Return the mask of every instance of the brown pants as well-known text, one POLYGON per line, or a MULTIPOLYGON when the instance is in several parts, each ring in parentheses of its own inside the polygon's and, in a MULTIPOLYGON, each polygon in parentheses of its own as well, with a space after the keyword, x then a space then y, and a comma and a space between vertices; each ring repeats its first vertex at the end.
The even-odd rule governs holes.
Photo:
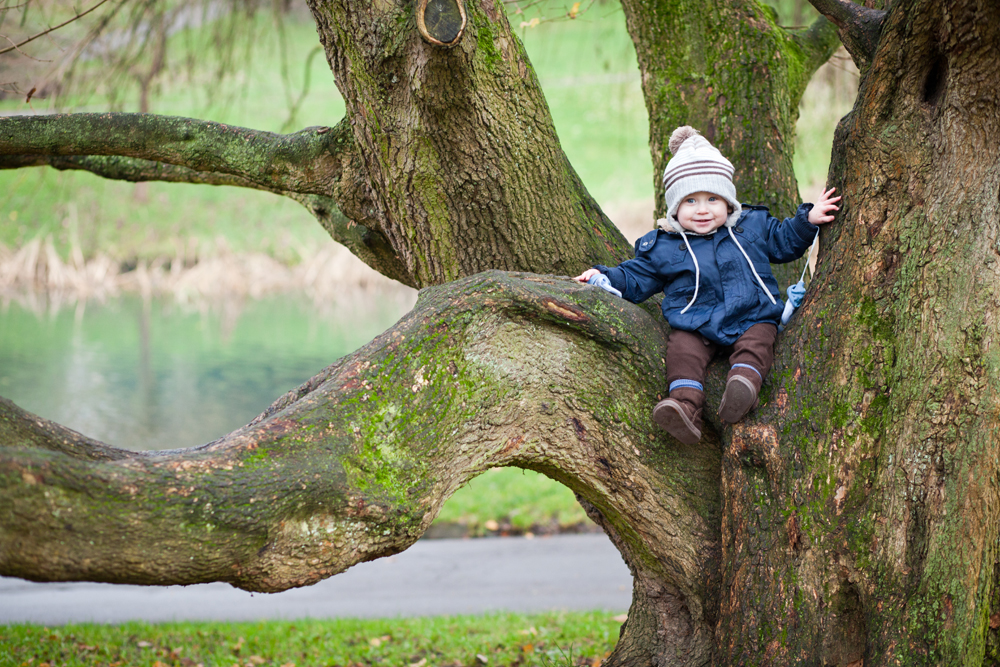
POLYGON ((669 335, 666 355, 667 379, 668 385, 677 380, 693 380, 704 385, 707 364, 720 352, 729 352, 729 365, 744 364, 753 368, 759 373, 761 382, 769 371, 773 362, 775 341, 778 327, 770 323, 759 323, 752 326, 731 346, 721 346, 707 339, 702 334, 673 329, 669 335))

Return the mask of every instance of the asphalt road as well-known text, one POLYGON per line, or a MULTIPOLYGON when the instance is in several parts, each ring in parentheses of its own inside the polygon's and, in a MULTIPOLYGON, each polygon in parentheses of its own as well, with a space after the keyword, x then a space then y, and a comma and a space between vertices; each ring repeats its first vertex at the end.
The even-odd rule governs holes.
POLYGON ((0 577, 0 624, 27 622, 50 625, 80 622, 118 623, 130 620, 157 622, 177 620, 242 620, 351 617, 368 618, 476 613, 498 610, 533 612, 557 609, 627 611, 631 600, 631 577, 618 552, 604 534, 582 534, 529 539, 515 537, 453 540, 422 540, 403 553, 353 567, 346 572, 309 587, 272 594, 251 594, 221 583, 186 586, 155 587, 86 583, 33 583, 21 579, 0 577))

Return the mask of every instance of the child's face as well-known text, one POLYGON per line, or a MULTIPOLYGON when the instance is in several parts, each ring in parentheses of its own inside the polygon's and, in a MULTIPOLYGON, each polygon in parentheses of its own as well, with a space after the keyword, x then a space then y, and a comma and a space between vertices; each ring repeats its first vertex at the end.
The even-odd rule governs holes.
POLYGON ((678 206, 677 215, 678 223, 685 229, 700 234, 707 234, 713 232, 722 226, 728 218, 729 212, 728 203, 721 196, 707 192, 696 192, 685 197, 678 206))

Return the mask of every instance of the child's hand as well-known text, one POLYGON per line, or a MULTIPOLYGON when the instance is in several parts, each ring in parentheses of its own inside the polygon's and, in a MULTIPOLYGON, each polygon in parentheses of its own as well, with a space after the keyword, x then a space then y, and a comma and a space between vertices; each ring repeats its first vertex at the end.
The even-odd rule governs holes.
POLYGON ((587 283, 591 277, 600 273, 598 269, 594 268, 590 268, 580 275, 573 279, 579 282, 587 283))
POLYGON ((835 197, 831 197, 836 188, 832 188, 822 193, 817 202, 813 207, 808 216, 808 221, 814 225, 818 225, 828 223, 834 221, 834 215, 830 214, 831 211, 838 211, 839 207, 834 204, 842 198, 839 196, 835 197))

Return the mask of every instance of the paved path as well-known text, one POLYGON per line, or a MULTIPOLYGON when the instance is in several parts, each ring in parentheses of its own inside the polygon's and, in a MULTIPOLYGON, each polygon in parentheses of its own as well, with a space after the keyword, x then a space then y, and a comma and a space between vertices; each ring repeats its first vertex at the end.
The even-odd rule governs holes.
POLYGON ((387 617, 471 613, 499 610, 530 612, 554 609, 627 611, 631 598, 631 577, 618 552, 603 533, 528 539, 515 537, 455 540, 422 540, 403 553, 353 567, 346 572, 312 586, 274 594, 251 594, 221 583, 189 586, 153 587, 84 583, 34 583, 15 578, 0 578, 0 623, 29 622, 50 625, 77 622, 117 623, 135 619, 153 622, 177 620, 250 620, 273 618, 387 617))

